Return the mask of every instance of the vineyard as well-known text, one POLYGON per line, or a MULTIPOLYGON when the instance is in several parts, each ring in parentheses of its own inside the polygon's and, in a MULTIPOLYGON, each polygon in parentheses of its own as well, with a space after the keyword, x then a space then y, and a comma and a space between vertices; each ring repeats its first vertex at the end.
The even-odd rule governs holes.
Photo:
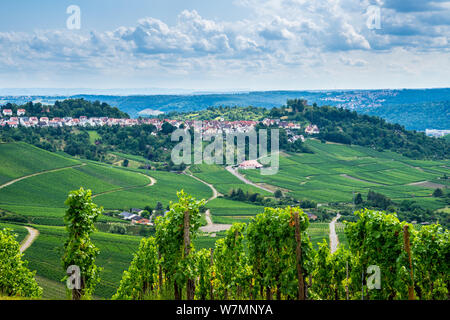
MULTIPOLYGON (((23 273, 23 289, 11 288, 11 283, 0 277, 0 295, 64 299, 70 295, 62 280, 66 274, 61 260, 71 248, 64 246, 70 235, 67 229, 67 206, 62 206, 69 191, 84 185, 93 192, 89 200, 108 210, 139 208, 161 202, 164 207, 170 205, 170 210, 156 221, 150 238, 94 231, 94 226, 86 237, 95 250, 89 253, 92 264, 85 267, 93 277, 81 294, 94 299, 274 299, 449 299, 449 231, 436 224, 426 225, 401 223, 395 214, 365 210, 356 213, 355 222, 336 223, 335 228, 339 244, 337 252, 330 251, 330 224, 318 222, 310 223, 307 214, 297 207, 269 208, 259 204, 218 197, 206 203, 194 199, 209 199, 212 195, 211 189, 203 183, 185 174, 133 168, 124 168, 86 160, 82 161, 44 151, 26 144, 0 144, 0 157, 6 152, 14 153, 14 157, 2 157, 4 164, 0 170, 0 215, 27 220, 19 222, 39 230, 39 236, 23 255, 13 254, 27 235, 27 230, 15 220, 0 221, 1 246, 6 245, 8 254, 15 258, 11 262, 3 255, 0 270, 10 275, 10 265, 16 265, 18 270, 37 270, 23 273), (199 213, 200 208, 210 209, 213 223, 233 224, 230 230, 204 235, 198 227, 205 224, 205 216, 199 213), (4 232, 4 228, 12 229, 17 236, 4 232), (185 191, 178 193, 181 185, 185 191)), ((362 147, 322 144, 317 141, 308 141, 316 154, 281 154, 278 175, 261 177, 253 170, 242 171, 250 181, 278 187, 288 194, 301 198, 346 201, 353 191, 377 190, 399 200, 413 198, 424 207, 435 210, 446 206, 443 199, 429 196, 434 190, 421 182, 449 185, 440 176, 448 172, 448 161, 411 160, 389 152, 382 153, 362 147)), ((213 165, 194 165, 189 169, 194 176, 213 185, 220 193, 227 193, 232 188, 240 188, 244 191, 257 192, 266 197, 272 195, 241 181, 222 167, 213 165)), ((96 222, 124 222, 107 215, 97 215, 96 222)), ((449 212, 441 208, 443 218, 449 212)))
POLYGON ((437 225, 423 226, 417 230, 411 225, 400 221, 393 215, 367 210, 357 211, 358 221, 336 226, 339 233, 345 232, 348 248, 342 245, 332 254, 325 240, 315 249, 312 243, 315 231, 327 228, 327 224, 316 224, 316 229, 310 229, 307 215, 299 208, 272 209, 267 208, 251 220, 249 224, 236 223, 226 232, 226 236, 216 242, 214 249, 196 249, 191 240, 195 238, 199 223, 198 202, 181 192, 179 196, 179 202, 174 204, 167 215, 158 219, 156 236, 143 239, 129 269, 124 274, 114 299, 220 299, 397 299, 448 299, 450 275, 449 271, 450 245, 450 232, 437 225))
POLYGON ((290 194, 299 199, 308 199, 320 202, 352 202, 352 191, 366 194, 369 189, 379 192, 395 200, 413 199, 424 206, 434 210, 445 205, 442 200, 431 197, 433 186, 445 187, 449 182, 438 178, 448 172, 449 160, 435 161, 412 160, 392 152, 378 152, 368 148, 335 144, 325 144, 318 141, 309 140, 305 143, 315 154, 288 154, 280 156, 280 170, 276 175, 264 176, 259 174, 258 170, 239 170, 250 180, 257 183, 264 183, 289 190, 290 194))
MULTIPOLYGON (((263 212, 250 219, 249 223, 237 223, 210 243, 199 239, 200 216, 199 209, 205 201, 198 201, 182 191, 178 194, 178 202, 173 202, 168 213, 156 219, 156 232, 154 237, 144 238, 98 233, 92 235, 95 250, 91 253, 101 267, 91 282, 89 290, 96 295, 116 299, 343 299, 448 299, 450 244, 450 232, 437 225, 427 225, 416 229, 412 225, 399 221, 396 216, 377 211, 364 210, 357 212, 358 220, 354 222, 338 223, 336 227, 337 232, 347 245, 340 245, 336 252, 331 253, 327 241, 328 223, 310 224, 307 215, 299 208, 265 208, 263 212), (121 270, 125 270, 132 258, 131 266, 121 275, 121 270), (115 284, 120 280, 117 291, 115 284)), ((55 295, 63 292, 57 282, 63 278, 65 273, 63 268, 55 269, 64 252, 62 245, 68 234, 62 227, 35 226, 41 232, 32 251, 26 252, 25 257, 31 269, 40 269, 39 284, 45 283, 55 295), (45 262, 41 260, 42 255, 49 257, 45 262)), ((37 281, 33 280, 28 291, 31 296, 42 296, 42 289, 37 289, 37 281)), ((19 240, 24 238, 24 228, 2 223, 1 227, 13 227, 19 235, 19 240)), ((0 283, 3 292, 7 292, 4 284, 0 283)), ((93 203, 86 208, 97 208, 93 203)), ((85 201, 91 202, 89 193, 85 201)))

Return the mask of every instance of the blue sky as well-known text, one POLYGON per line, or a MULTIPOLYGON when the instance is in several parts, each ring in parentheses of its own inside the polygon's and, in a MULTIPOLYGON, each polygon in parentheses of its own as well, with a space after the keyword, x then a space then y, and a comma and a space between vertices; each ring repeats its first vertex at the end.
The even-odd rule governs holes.
POLYGON ((178 88, 200 90, 290 90, 313 89, 450 87, 450 0, 315 0, 185 0, 147 1, 141 0, 53 0, 2 0, 0 6, 0 88, 178 88), (68 5, 78 5, 81 10, 81 30, 68 30, 66 26, 68 5), (367 22, 374 15, 368 8, 380 8, 380 29, 369 28, 367 22))

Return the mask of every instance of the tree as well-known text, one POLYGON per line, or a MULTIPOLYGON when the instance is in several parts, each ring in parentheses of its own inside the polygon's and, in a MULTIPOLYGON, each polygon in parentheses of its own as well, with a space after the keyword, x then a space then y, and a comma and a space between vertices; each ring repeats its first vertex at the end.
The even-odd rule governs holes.
POLYGON ((129 163, 129 160, 128 159, 124 159, 122 164, 124 168, 125 167, 128 167, 129 163))
POLYGON ((16 296, 32 298, 39 298, 42 294, 42 288, 39 287, 34 277, 36 272, 31 272, 27 266, 27 262, 22 260, 23 255, 20 251, 20 245, 15 239, 17 235, 13 233, 11 229, 0 230, 0 300, 2 295, 11 296, 16 296))
POLYGON ((117 224, 114 224, 110 226, 109 231, 111 233, 122 234, 126 234, 126 230, 127 231, 125 226, 117 224))
POLYGON ((143 210, 140 215, 144 218, 149 219, 151 215, 149 211, 145 210, 143 210))
POLYGON ((163 213, 164 209, 162 203, 158 201, 155 208, 155 216, 162 216, 164 212, 163 213))
POLYGON ((309 296, 315 299, 334 300, 345 299, 346 295, 346 272, 347 262, 350 266, 351 259, 350 252, 342 247, 341 247, 335 252, 331 254, 328 244, 324 238, 321 244, 320 242, 319 247, 315 257, 315 268, 312 275, 311 294, 309 296))
MULTIPOLYGON (((65 203, 69 207, 66 211, 64 218, 68 234, 68 238, 64 245, 64 253, 62 262, 65 273, 68 267, 74 265, 80 267, 81 281, 81 289, 74 288, 72 291, 72 300, 79 300, 82 298, 90 298, 99 280, 99 273, 102 269, 95 265, 95 259, 99 253, 99 249, 91 242, 90 236, 96 229, 94 224, 103 211, 102 207, 98 207, 93 202, 91 197, 92 193, 91 190, 85 190, 81 187, 80 189, 70 192, 65 203)), ((63 280, 68 279, 66 276, 63 280)))
POLYGON ((361 193, 359 193, 356 195, 355 202, 354 200, 355 205, 359 205, 362 204, 363 201, 361 193))
POLYGON ((282 190, 277 189, 274 194, 275 198, 281 198, 283 195, 281 191, 282 190))
POLYGON ((438 188, 436 188, 433 193, 433 196, 436 197, 443 197, 444 193, 443 193, 442 189, 438 188))
POLYGON ((176 127, 172 126, 170 123, 166 122, 164 122, 161 127, 161 132, 165 135, 171 134, 174 130, 175 132, 176 127))
POLYGON ((434 299, 448 300, 450 277, 450 266, 448 262, 450 254, 450 233, 448 229, 444 229, 437 223, 432 225, 424 226, 418 230, 413 238, 412 250, 413 254, 414 274, 417 292, 420 299, 434 299))

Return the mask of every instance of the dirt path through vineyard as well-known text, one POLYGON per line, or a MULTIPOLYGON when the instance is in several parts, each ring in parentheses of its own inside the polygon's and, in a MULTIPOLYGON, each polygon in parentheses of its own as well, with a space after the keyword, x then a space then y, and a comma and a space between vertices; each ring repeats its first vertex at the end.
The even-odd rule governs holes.
POLYGON ((334 218, 332 220, 329 225, 329 231, 330 231, 329 235, 330 243, 330 247, 331 253, 334 253, 337 249, 339 242, 337 234, 336 235, 335 225, 337 221, 340 217, 340 214, 336 214, 338 215, 334 218))
MULTIPOLYGON (((207 225, 199 228, 203 232, 212 233, 227 230, 231 227, 231 224, 217 224, 213 223, 211 216, 211 215, 209 208, 205 213, 205 217, 207 224, 207 225)), ((208 202, 217 198, 220 193, 217 191, 213 185, 206 182, 196 177, 191 173, 189 171, 189 167, 187 167, 184 171, 183 173, 193 178, 206 185, 212 190, 213 194, 206 202, 208 202)))
POLYGON ((29 233, 26 237, 22 243, 20 247, 20 252, 22 253, 31 246, 31 244, 35 241, 39 234, 39 231, 33 228, 29 227, 25 227, 29 233))

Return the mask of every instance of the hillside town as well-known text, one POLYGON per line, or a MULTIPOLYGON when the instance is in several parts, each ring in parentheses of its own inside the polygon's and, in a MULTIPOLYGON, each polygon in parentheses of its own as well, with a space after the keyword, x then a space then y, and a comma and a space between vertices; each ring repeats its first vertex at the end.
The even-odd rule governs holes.
MULTIPOLYGON (((26 109, 18 109, 15 116, 11 109, 3 109, 0 116, 0 127, 7 127, 16 128, 20 126, 25 127, 77 127, 120 126, 153 125, 157 131, 161 131, 164 123, 166 122, 177 128, 191 129, 198 130, 197 121, 189 120, 184 121, 172 119, 146 118, 130 119, 124 118, 92 117, 80 116, 79 118, 65 117, 60 118, 58 117, 53 118, 45 117, 26 116, 26 109)), ((203 134, 209 134, 213 135, 221 132, 226 133, 243 132, 247 132, 253 129, 259 122, 267 126, 285 129, 290 142, 294 142, 297 140, 305 141, 305 137, 294 132, 301 129, 301 125, 298 123, 276 119, 266 119, 259 121, 247 121, 243 120, 237 121, 211 120, 205 120, 201 121, 201 130, 203 134)), ((320 131, 317 125, 307 125, 304 130, 305 134, 310 135, 320 134, 320 131)))

